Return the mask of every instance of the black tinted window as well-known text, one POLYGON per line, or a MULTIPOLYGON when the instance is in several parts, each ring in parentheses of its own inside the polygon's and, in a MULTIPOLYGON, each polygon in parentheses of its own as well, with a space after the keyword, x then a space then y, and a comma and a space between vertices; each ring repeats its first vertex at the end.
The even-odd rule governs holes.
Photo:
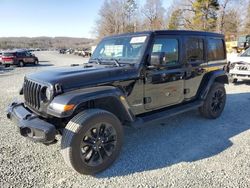
POLYGON ((225 54, 223 40, 219 39, 208 39, 208 61, 221 60, 225 59, 225 54))
POLYGON ((17 54, 18 57, 22 57, 25 56, 25 53, 20 52, 18 53, 17 54))
POLYGON ((204 44, 203 39, 197 38, 191 38, 187 39, 187 41, 186 46, 187 44, 187 51, 186 49, 187 55, 187 60, 190 61, 199 61, 204 60, 204 44))
POLYGON ((163 52, 165 55, 165 61, 167 65, 174 65, 178 63, 178 41, 177 39, 167 38, 156 38, 154 43, 152 53, 158 53, 163 52))

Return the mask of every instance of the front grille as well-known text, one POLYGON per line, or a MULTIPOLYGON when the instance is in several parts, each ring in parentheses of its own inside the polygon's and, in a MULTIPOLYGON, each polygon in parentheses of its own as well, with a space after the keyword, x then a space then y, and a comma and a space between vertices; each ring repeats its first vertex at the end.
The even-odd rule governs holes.
POLYGON ((41 93, 42 85, 35 82, 29 80, 25 80, 24 83, 23 90, 25 102, 28 106, 32 107, 38 110, 40 109, 41 95, 41 93))
POLYGON ((239 71, 240 70, 248 70, 248 66, 244 65, 239 66, 237 67, 239 71))

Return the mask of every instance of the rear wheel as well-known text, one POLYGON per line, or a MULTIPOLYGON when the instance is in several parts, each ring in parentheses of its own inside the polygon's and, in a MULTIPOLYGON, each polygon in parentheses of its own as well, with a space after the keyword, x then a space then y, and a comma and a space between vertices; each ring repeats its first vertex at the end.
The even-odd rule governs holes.
POLYGON ((73 117, 64 129, 62 139, 61 147, 63 156, 66 163, 71 167, 78 172, 82 174, 94 174, 104 170, 112 164, 118 156, 122 146, 123 138, 123 129, 121 124, 119 120, 114 115, 109 112, 103 110, 97 109, 91 109, 82 112, 73 117))
POLYGON ((202 105, 199 109, 201 115, 205 117, 210 119, 214 119, 218 118, 221 114, 225 106, 226 100, 226 93, 225 89, 224 84, 219 83, 215 82, 212 86, 204 102, 203 107, 202 105))

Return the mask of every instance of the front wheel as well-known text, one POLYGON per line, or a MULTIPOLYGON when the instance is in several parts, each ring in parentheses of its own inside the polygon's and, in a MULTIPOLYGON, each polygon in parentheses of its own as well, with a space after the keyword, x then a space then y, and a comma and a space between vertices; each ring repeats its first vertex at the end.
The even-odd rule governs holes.
POLYGON ((25 65, 23 61, 19 61, 18 66, 20 67, 24 67, 24 65, 25 65))
POLYGON ((237 83, 238 79, 236 78, 229 77, 229 82, 235 84, 237 83))
POLYGON ((34 62, 34 65, 38 65, 39 63, 38 59, 37 61, 36 59, 34 62))
POLYGON ((226 93, 225 89, 224 84, 219 83, 215 82, 211 87, 211 88, 204 102, 203 107, 202 105, 199 109, 201 115, 205 117, 210 119, 214 119, 218 118, 221 114, 225 106, 226 100, 226 93))
POLYGON ((73 117, 64 129, 61 144, 62 154, 66 163, 71 167, 78 172, 82 174, 94 174, 104 170, 112 164, 118 156, 120 152, 122 146, 123 138, 123 129, 121 124, 118 118, 110 112, 99 109, 91 109, 82 112, 73 117))

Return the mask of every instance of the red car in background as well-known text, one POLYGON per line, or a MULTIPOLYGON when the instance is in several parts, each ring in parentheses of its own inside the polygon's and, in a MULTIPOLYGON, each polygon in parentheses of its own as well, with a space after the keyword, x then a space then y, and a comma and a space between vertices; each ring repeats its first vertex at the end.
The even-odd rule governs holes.
POLYGON ((27 64, 32 64, 37 65, 39 62, 38 58, 34 55, 27 51, 5 51, 7 52, 2 52, 2 64, 7 67, 11 65, 16 65, 20 67, 22 67, 26 65, 27 64))
POLYGON ((2 63, 2 52, 0 52, 0 66, 2 63))

